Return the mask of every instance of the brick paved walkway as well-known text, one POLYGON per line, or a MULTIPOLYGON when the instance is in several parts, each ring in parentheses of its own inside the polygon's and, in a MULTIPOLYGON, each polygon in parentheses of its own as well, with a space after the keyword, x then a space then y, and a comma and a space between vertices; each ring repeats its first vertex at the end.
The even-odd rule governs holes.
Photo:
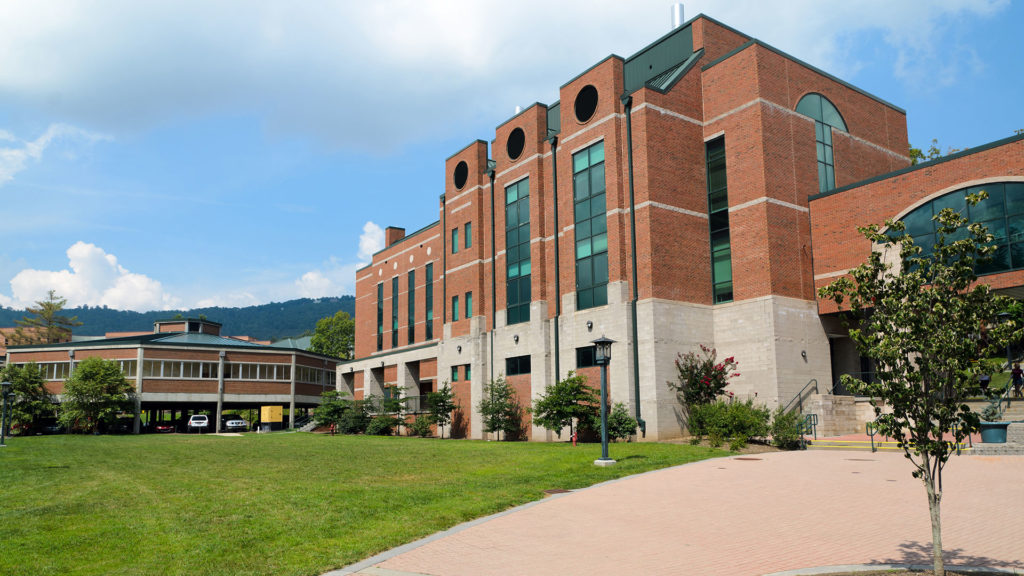
MULTIPOLYGON (((821 566, 930 563, 930 527, 924 486, 911 476, 911 465, 898 453, 807 451, 771 453, 711 460, 646 474, 555 497, 478 523, 331 574, 389 575, 422 574, 442 576, 531 575, 758 575, 821 566)), ((954 458, 946 468, 942 514, 947 566, 981 566, 1024 571, 1024 456, 964 456, 954 458)))

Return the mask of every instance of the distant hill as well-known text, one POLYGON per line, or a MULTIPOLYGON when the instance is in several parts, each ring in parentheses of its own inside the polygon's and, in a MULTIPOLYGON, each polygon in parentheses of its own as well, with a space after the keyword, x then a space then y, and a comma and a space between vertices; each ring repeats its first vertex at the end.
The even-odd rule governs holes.
MULTIPOLYGON (((339 310, 345 311, 354 317, 355 296, 342 296, 313 299, 307 298, 240 308, 211 307, 186 310, 154 311, 142 313, 97 307, 66 308, 63 313, 68 316, 77 316, 83 325, 74 329, 74 335, 103 335, 108 332, 131 331, 152 331, 154 321, 172 318, 179 314, 193 318, 203 315, 209 320, 223 324, 224 335, 245 335, 257 338, 274 340, 291 336, 299 336, 305 332, 314 330, 318 319, 328 316, 332 316, 339 310)), ((0 307, 0 326, 11 326, 26 315, 25 311, 0 307)))

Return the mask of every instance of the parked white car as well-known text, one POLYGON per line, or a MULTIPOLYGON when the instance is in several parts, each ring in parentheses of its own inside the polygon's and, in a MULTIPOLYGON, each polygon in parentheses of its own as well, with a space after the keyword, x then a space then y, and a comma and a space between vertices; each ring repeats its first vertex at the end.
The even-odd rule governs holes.
POLYGON ((200 433, 209 429, 209 418, 205 415, 192 415, 187 424, 187 432, 199 431, 200 433))

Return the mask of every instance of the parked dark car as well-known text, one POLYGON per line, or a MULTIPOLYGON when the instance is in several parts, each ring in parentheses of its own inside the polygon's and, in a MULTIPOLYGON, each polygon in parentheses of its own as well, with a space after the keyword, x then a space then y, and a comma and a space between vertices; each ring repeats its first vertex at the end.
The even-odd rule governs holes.
POLYGON ((161 422, 156 424, 153 429, 157 433, 174 433, 176 430, 174 423, 168 422, 161 422))
POLYGON ((222 418, 222 423, 221 430, 229 432, 243 432, 247 430, 249 425, 244 419, 236 415, 227 415, 222 418))

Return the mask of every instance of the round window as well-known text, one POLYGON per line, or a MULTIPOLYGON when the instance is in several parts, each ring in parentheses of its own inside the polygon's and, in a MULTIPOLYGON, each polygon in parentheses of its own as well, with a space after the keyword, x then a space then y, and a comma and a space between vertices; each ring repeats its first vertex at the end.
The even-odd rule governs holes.
POLYGON ((587 85, 580 90, 575 100, 574 107, 576 119, 581 123, 585 123, 591 119, 596 110, 598 102, 598 93, 596 88, 591 85, 587 85))
POLYGON ((460 189, 464 187, 468 178, 468 164, 464 161, 460 161, 455 168, 453 175, 453 182, 456 188, 460 189))
POLYGON ((507 151, 508 157, 512 160, 518 159, 522 154, 525 144, 525 132, 520 128, 515 128, 510 134, 507 140, 507 151))

